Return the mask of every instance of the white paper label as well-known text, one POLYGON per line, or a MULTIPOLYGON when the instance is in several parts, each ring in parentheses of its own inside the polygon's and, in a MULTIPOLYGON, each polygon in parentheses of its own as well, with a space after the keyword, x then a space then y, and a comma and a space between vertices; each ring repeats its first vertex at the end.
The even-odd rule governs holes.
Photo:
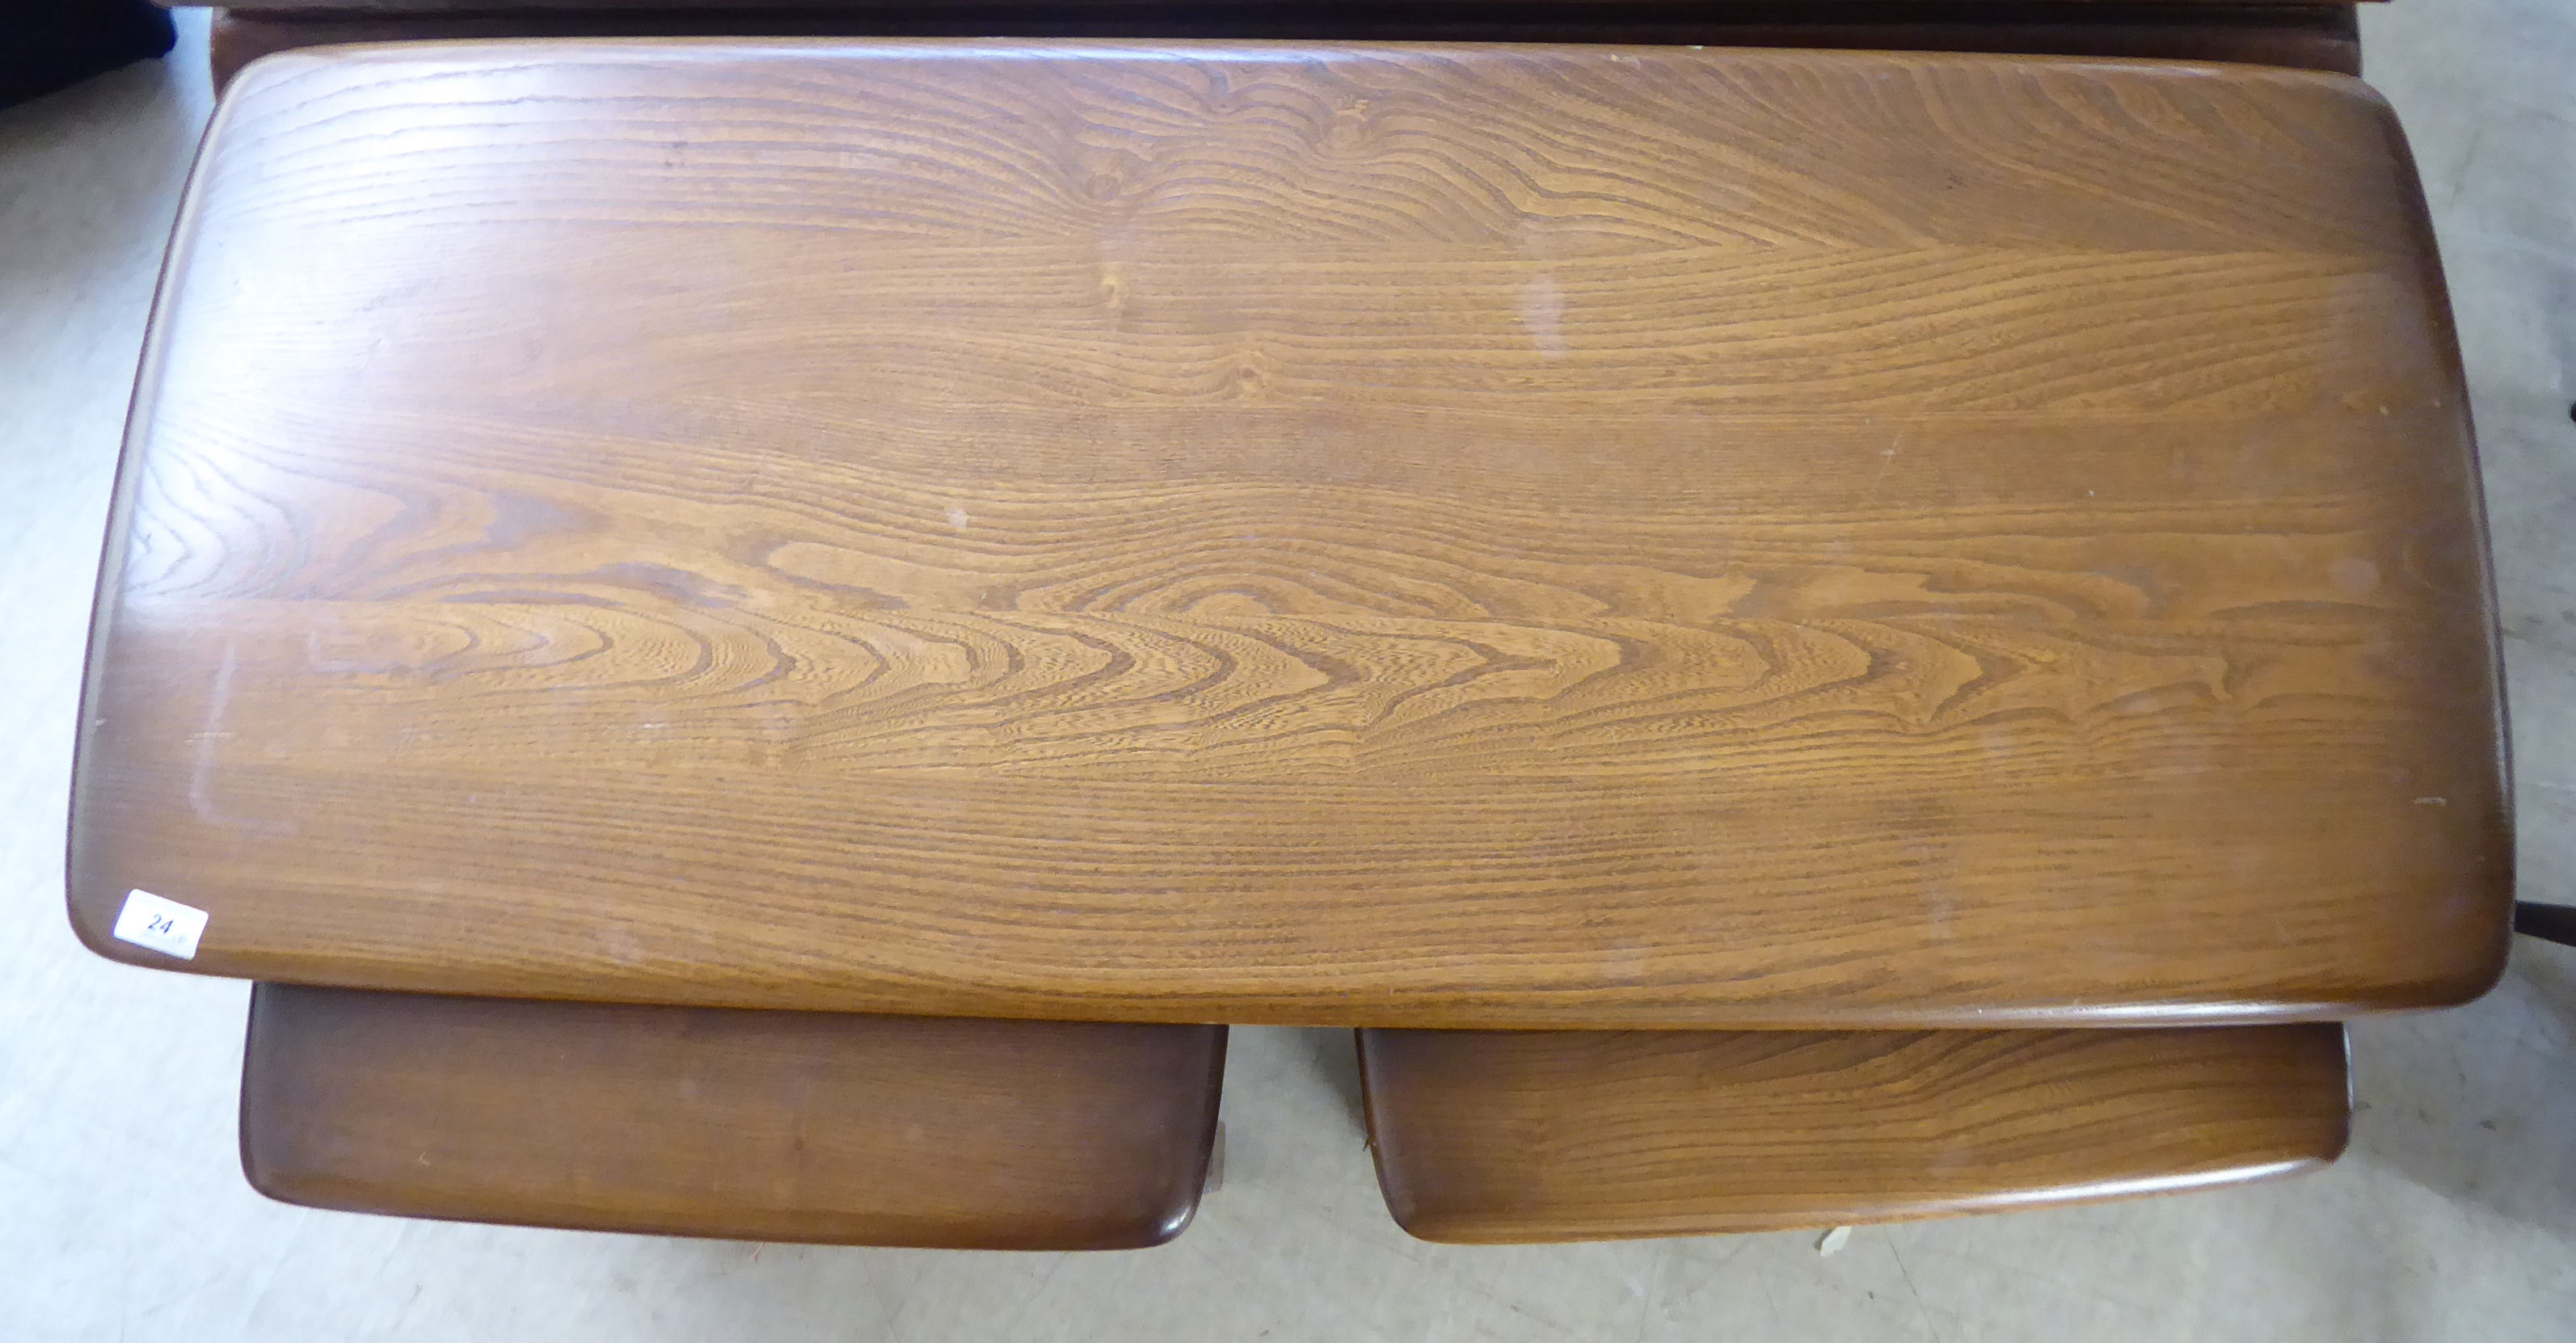
POLYGON ((129 892, 111 933, 115 938, 183 959, 193 959, 209 916, 203 911, 137 888, 129 892))

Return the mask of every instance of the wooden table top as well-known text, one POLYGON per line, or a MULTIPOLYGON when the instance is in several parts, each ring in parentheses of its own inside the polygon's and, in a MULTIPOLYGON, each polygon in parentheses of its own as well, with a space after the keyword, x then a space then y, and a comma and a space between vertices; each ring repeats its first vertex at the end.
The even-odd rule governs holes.
POLYGON ((221 107, 180 223, 120 479, 75 790, 71 913, 90 946, 137 964, 361 987, 971 1015, 1452 1026, 1889 1026, 2323 1018, 2474 996, 2501 966, 2510 882, 2491 601, 2460 373, 2418 189, 2388 108, 2350 78, 2254 68, 1987 57, 1633 48, 837 41, 429 45, 282 57, 247 74, 221 107), (109 934, 135 888, 207 912, 193 961, 109 934))
POLYGON ((1227 1036, 1226 1027, 983 1020, 479 998, 255 984, 239 1112, 243 1171, 263 1194, 299 1205, 396 1216, 809 1243, 1031 1250, 1122 1249, 1162 1244, 1187 1227, 1209 1175, 1227 1036))
POLYGON ((2318 1169, 2345 1150, 2351 1106, 2344 1029, 2321 1024, 2128 1030, 1744 1031, 1361 1031, 1360 1047, 1370 1146, 1391 1213, 1414 1236, 1454 1243, 1519 1243, 1830 1227, 2172 1192, 2318 1169))

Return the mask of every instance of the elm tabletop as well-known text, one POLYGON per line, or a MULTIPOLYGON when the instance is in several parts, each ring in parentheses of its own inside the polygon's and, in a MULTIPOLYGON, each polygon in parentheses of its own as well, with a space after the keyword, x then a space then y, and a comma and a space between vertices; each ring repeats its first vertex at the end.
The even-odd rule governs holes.
POLYGON ((1031 42, 562 42, 393 47, 263 61, 226 96, 184 208, 138 392, 101 592, 75 792, 71 915, 88 944, 120 960, 227 975, 383 989, 957 1015, 1475 1027, 1881 1027, 2324 1019, 2474 996, 2501 965, 2510 882, 2491 601, 2460 375, 2418 186, 2387 107, 2344 76, 2186 63, 1674 48, 1031 42), (196 938, 111 932, 141 890, 204 916, 196 938))

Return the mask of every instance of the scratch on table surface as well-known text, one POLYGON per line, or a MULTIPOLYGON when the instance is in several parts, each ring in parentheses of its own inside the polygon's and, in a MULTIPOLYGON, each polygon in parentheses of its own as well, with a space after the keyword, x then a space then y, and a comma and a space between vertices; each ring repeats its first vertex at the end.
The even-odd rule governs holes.
POLYGON ((1862 505, 1875 504, 1885 479, 1904 447, 1913 425, 1909 422, 1900 425, 1889 446, 1879 452, 1880 465, 1872 475, 1859 500, 1862 505))
POLYGON ((201 823, 262 835, 280 836, 295 833, 292 822, 229 815, 213 796, 213 776, 219 771, 218 744, 232 739, 238 734, 221 730, 238 670, 238 645, 229 638, 209 698, 209 704, 202 728, 189 739, 196 749, 187 792, 191 808, 201 823))

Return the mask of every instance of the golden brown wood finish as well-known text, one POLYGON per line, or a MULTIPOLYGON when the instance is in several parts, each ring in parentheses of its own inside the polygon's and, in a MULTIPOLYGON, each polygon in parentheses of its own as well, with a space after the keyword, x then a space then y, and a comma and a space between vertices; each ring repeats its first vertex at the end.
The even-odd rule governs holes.
POLYGON ((2318 1026, 2073 1031, 1797 1032, 1359 1032, 1372 1140, 1382 1187, 1396 1219, 1414 1235, 1443 1242, 1527 1242, 1727 1232, 1893 1220, 2179 1190, 2285 1173, 2331 1162, 2346 1143, 2349 1101, 2342 1027, 2318 1026))
POLYGON ((254 991, 241 1114, 243 1168, 269 1197, 308 1206, 442 1219, 752 1239, 955 1248, 1112 1249, 1161 1244, 1188 1224, 1205 1177, 1218 1106, 1225 1028, 918 1018, 443 997, 260 984, 254 991))
POLYGON ((2358 74, 2360 54, 2351 5, 2223 6, 1995 6, 1956 1, 1931 5, 1821 9, 1764 4, 1384 5, 1356 12, 1344 6, 1153 4, 961 5, 834 9, 725 8, 696 11, 533 9, 513 13, 221 11, 209 30, 214 83, 221 89, 250 61, 279 51, 342 43, 536 37, 857 34, 1262 38, 1629 43, 2086 55, 2258 63, 2358 74))
POLYGON ((220 113, 181 224, 120 484, 76 793, 72 911, 91 946, 137 963, 177 964, 105 936, 130 887, 211 910, 197 971, 384 988, 996 1016, 1429 1025, 1876 1026, 2314 1017, 2472 997, 2501 964, 2509 886, 2487 577, 2459 374, 2417 188, 2385 105, 2351 79, 2244 68, 1808 52, 1180 44, 559 43, 282 56, 243 77, 220 113))

